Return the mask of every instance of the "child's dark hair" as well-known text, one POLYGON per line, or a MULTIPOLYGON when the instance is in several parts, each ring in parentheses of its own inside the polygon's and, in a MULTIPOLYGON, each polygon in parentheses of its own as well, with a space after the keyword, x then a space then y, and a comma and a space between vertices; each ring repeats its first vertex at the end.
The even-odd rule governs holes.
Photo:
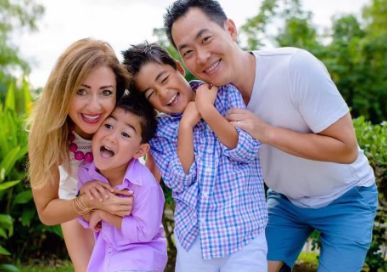
POLYGON ((176 46, 172 38, 171 29, 172 31, 172 26, 174 22, 186 14, 192 8, 197 8, 201 10, 210 20, 216 23, 223 28, 224 26, 224 22, 228 19, 222 7, 217 1, 213 0, 177 0, 167 9, 164 18, 164 26, 169 40, 176 49, 176 46))
POLYGON ((146 42, 136 45, 132 45, 128 50, 122 51, 123 59, 124 57, 123 63, 126 67, 130 74, 134 77, 140 70, 142 66, 148 63, 153 62, 160 64, 164 64, 172 66, 175 69, 177 69, 176 61, 170 56, 168 52, 156 43, 151 43, 146 42))
POLYGON ((129 94, 124 94, 117 103, 116 108, 123 109, 125 112, 129 112, 135 115, 140 117, 141 121, 140 123, 141 127, 141 131, 142 143, 147 143, 150 139, 154 137, 157 127, 156 112, 151 104, 146 100, 144 96, 140 95, 133 91, 130 91, 129 94))

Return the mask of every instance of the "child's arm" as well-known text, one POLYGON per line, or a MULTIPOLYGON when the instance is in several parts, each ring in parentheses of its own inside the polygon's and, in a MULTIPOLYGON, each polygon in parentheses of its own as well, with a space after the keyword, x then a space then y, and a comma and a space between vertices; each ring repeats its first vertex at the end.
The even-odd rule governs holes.
POLYGON ((157 166, 160 171, 161 175, 166 186, 170 188, 174 193, 178 194, 182 193, 195 184, 196 180, 196 162, 194 160, 187 174, 184 170, 182 164, 177 152, 178 132, 181 120, 171 120, 170 117, 161 117, 158 122, 157 133, 155 137, 150 142, 152 155, 157 166))
MULTIPOLYGON (((151 241, 159 232, 160 230, 164 205, 164 199, 162 191, 159 185, 158 185, 148 187, 141 192, 141 195, 136 195, 136 207, 132 214, 133 215, 123 217, 121 223, 115 218, 105 218, 102 222, 102 231, 106 231, 113 234, 113 237, 120 243, 138 243, 151 241)), ((107 216, 111 216, 108 213, 107 216)))
POLYGON ((183 114, 179 127, 178 134, 177 153, 185 173, 188 174, 190 168, 194 161, 194 157, 193 134, 193 129, 196 124, 200 121, 200 115, 196 107, 195 102, 189 102, 183 114))
POLYGON ((214 132, 222 144, 231 149, 236 148, 238 141, 238 135, 237 131, 234 126, 223 117, 218 111, 215 107, 214 104, 218 91, 217 87, 211 87, 210 89, 208 84, 201 84, 196 91, 196 97, 195 101, 199 112, 202 117, 214 132))

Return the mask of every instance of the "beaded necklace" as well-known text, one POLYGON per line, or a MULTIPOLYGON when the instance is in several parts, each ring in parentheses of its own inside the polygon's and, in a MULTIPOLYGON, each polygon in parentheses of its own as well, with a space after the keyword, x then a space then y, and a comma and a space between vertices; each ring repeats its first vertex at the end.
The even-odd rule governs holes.
POLYGON ((73 132, 71 132, 71 133, 69 136, 70 143, 69 147, 69 151, 74 154, 74 158, 79 161, 84 160, 89 163, 93 161, 93 156, 91 152, 86 152, 86 153, 80 150, 78 150, 78 146, 75 142, 74 144, 75 136, 73 132))

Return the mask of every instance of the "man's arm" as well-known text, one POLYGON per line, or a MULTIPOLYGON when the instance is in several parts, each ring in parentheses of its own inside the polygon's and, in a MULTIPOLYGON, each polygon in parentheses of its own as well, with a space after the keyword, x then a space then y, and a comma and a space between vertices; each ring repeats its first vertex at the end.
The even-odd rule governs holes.
POLYGON ((303 133, 284 128, 274 127, 265 122, 247 110, 237 109, 232 109, 228 116, 229 120, 236 126, 245 130, 251 135, 263 143, 271 145, 287 153, 310 160, 327 161, 341 163, 350 163, 357 159, 357 142, 350 114, 347 114, 325 129, 318 133, 303 133))

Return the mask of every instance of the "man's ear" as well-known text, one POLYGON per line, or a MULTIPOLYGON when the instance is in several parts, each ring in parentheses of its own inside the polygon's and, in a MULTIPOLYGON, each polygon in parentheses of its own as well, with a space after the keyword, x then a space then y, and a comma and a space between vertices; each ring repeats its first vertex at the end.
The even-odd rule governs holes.
POLYGON ((235 41, 237 41, 238 35, 237 27, 236 26, 233 20, 229 19, 228 18, 225 22, 225 30, 230 34, 231 38, 235 41))
POLYGON ((140 145, 137 151, 134 155, 133 157, 135 157, 137 159, 145 155, 149 150, 150 149, 150 145, 148 143, 144 143, 140 145))
POLYGON ((184 77, 185 75, 185 70, 181 63, 180 62, 176 60, 175 62, 176 62, 177 69, 184 77))

